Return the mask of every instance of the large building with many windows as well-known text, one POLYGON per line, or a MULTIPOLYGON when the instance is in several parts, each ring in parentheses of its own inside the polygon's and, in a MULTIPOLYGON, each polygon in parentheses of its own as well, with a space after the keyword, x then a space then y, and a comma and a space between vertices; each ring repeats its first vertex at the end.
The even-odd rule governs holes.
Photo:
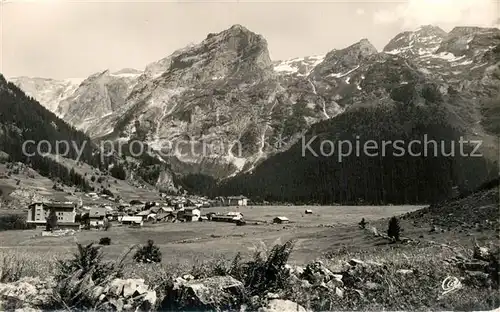
POLYGON ((27 224, 34 224, 38 226, 45 226, 47 221, 46 220, 51 210, 54 210, 57 216, 58 221, 58 225, 62 227, 70 226, 79 226, 75 221, 76 213, 76 204, 71 202, 41 202, 37 203, 34 203, 28 206, 27 224))

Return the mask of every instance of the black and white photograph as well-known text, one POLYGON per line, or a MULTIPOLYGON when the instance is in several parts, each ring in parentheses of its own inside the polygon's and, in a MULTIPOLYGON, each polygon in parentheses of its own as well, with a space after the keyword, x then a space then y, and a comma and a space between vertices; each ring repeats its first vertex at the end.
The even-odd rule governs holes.
POLYGON ((0 0, 0 311, 121 311, 308 312, 337 311, 500 311, 500 0, 312 0, 0 0))

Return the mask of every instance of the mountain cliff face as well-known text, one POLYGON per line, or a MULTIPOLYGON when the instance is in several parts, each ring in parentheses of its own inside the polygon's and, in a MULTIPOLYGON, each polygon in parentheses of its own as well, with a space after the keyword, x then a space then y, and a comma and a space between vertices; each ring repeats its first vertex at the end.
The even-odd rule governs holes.
POLYGON ((433 83, 436 91, 436 95, 442 98, 443 105, 451 112, 450 121, 464 133, 469 138, 479 138, 484 141, 484 146, 490 149, 485 151, 490 157, 498 153, 495 136, 499 134, 498 116, 500 82, 500 71, 499 67, 500 57, 500 30, 496 28, 462 27, 456 27, 448 34, 436 42, 440 42, 424 52, 410 55, 393 46, 388 45, 384 50, 390 50, 393 55, 403 58, 408 64, 412 64, 417 67, 419 72, 423 74, 425 79, 433 83))
POLYGON ((439 27, 428 25, 421 27, 415 31, 407 31, 399 34, 395 37, 384 47, 383 51, 388 54, 397 54, 403 57, 415 57, 421 55, 434 53, 438 50, 443 40, 447 37, 447 33, 439 27))
POLYGON ((32 168, 47 176, 60 180, 66 183, 76 185, 85 189, 89 186, 82 176, 72 175, 59 163, 42 155, 46 153, 54 152, 57 142, 61 141, 72 142, 67 148, 61 148, 61 153, 65 153, 65 157, 74 159, 98 166, 98 156, 95 152, 95 146, 89 143, 90 139, 82 132, 76 130, 30 97, 12 83, 6 81, 0 73, 0 153, 7 153, 9 161, 29 163, 32 168), (32 144, 23 145, 27 141, 40 142, 43 140, 49 144, 32 144))
POLYGON ((84 79, 77 79, 59 80, 44 78, 16 77, 9 80, 16 85, 28 95, 35 98, 45 106, 49 110, 57 114, 57 112, 60 102, 75 92, 75 91, 83 80, 84 79))
MULTIPOLYGON (((496 149, 494 136, 500 133, 498 122, 500 39, 499 29, 458 27, 447 33, 438 27, 424 26, 414 31, 399 34, 379 53, 366 38, 344 49, 333 50, 325 55, 271 62, 265 38, 237 25, 218 33, 209 35, 201 42, 176 51, 169 56, 148 65, 143 72, 128 70, 112 73, 105 71, 88 77, 73 92, 44 94, 41 87, 30 93, 66 120, 96 139, 139 140, 146 142, 176 174, 202 174, 223 178, 245 173, 246 181, 262 181, 264 161, 269 164, 290 156, 293 161, 284 170, 289 171, 302 166, 304 160, 290 153, 306 131, 318 131, 318 121, 322 126, 321 131, 336 136, 338 131, 355 133, 360 126, 369 134, 382 126, 395 130, 403 125, 410 133, 419 126, 408 117, 427 116, 433 107, 442 118, 437 121, 451 132, 484 140, 484 152, 491 156, 496 149), (389 119, 386 123, 364 121, 364 125, 347 123, 344 130, 334 125, 343 119, 351 120, 353 114, 376 114, 380 111, 389 115, 394 113, 402 119, 389 119), (405 107, 418 107, 422 112, 412 110, 405 115, 405 107)), ((278 185, 285 178, 276 172, 278 185)), ((22 87, 22 79, 15 79, 15 83, 22 87)))
POLYGON ((125 104, 125 100, 136 85, 141 72, 130 70, 123 70, 115 73, 111 73, 107 70, 93 75, 84 80, 74 92, 60 102, 56 111, 62 118, 79 129, 86 132, 92 137, 99 133, 97 129, 103 129, 102 119, 107 116, 111 115, 121 108, 125 104))
MULTIPOLYGON (((147 66, 143 74, 137 77, 136 82, 123 103, 109 108, 98 116, 99 121, 85 128, 90 135, 96 138, 138 140, 146 142, 156 151, 160 151, 164 159, 180 172, 203 173, 219 177, 223 177, 247 170, 269 154, 286 148, 286 144, 276 146, 282 136, 290 137, 307 129, 308 125, 329 117, 323 114, 323 104, 316 104, 314 98, 308 99, 300 98, 306 93, 314 94, 314 86, 307 82, 297 84, 294 91, 290 92, 287 80, 275 71, 275 64, 270 60, 266 39, 239 25, 216 34, 209 34, 205 40, 177 51, 166 58, 147 66)), ((64 115, 69 122, 74 114, 69 112, 64 115)), ((81 106, 70 99, 67 101, 81 110, 81 106)), ((96 85, 91 76, 91 84, 95 90, 96 85)), ((98 88, 96 94, 104 94, 98 88)))
POLYGON ((214 189, 214 194, 247 194, 257 199, 275 201, 339 203, 355 203, 361 200, 372 203, 424 203, 445 198, 451 194, 453 187, 458 186, 460 190, 471 190, 497 173, 498 142, 495 138, 500 128, 500 29, 457 27, 448 34, 435 27, 427 27, 397 35, 380 54, 369 48, 347 48, 348 53, 333 51, 312 72, 310 76, 323 98, 334 87, 333 98, 345 111, 335 117, 313 125, 302 140, 284 152, 268 158, 253 171, 227 180, 214 189), (393 142, 400 140, 407 143, 415 140, 425 144, 424 136, 436 142, 437 157, 423 156, 424 146, 412 150, 418 157, 409 154, 409 146, 404 146, 405 154, 400 156, 397 149, 390 142, 383 156, 382 141, 393 142), (339 142, 344 141, 363 147, 368 140, 375 140, 379 147, 375 156, 362 151, 340 156, 339 142), (477 144, 469 140, 482 141, 479 150, 484 157, 470 157, 477 144), (464 145, 464 155, 457 149, 460 139, 470 141, 464 145), (331 142, 336 150, 332 151, 324 143, 331 142), (345 86, 353 84, 357 87, 345 89, 345 86))

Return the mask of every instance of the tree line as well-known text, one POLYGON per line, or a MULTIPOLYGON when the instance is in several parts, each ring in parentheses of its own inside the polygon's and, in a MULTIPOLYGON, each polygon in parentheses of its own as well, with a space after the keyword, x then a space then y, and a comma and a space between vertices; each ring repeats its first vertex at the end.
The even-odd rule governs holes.
MULTIPOLYGON (((257 201, 331 204, 335 203, 350 204, 364 203, 371 204, 416 204, 434 202, 450 197, 457 188, 461 192, 473 189, 497 174, 497 164, 481 157, 461 156, 457 146, 455 156, 441 156, 441 140, 445 149, 449 153, 451 141, 458 144, 461 131, 448 122, 447 110, 441 106, 430 103, 424 107, 397 103, 382 106, 365 107, 351 110, 333 119, 313 125, 306 135, 305 143, 315 136, 319 137, 309 146, 319 153, 322 140, 338 141, 343 140, 354 142, 358 139, 362 147, 367 140, 374 140, 378 142, 401 140, 405 142, 420 140, 427 134, 429 140, 437 141, 438 154, 418 157, 407 154, 400 158, 392 146, 387 146, 385 156, 381 155, 374 157, 362 153, 358 156, 353 153, 339 161, 336 154, 330 157, 308 153, 303 154, 303 142, 297 143, 287 151, 270 157, 257 167, 253 173, 240 175, 220 182, 208 192, 211 196, 244 194, 257 201)), ((416 154, 423 151, 423 146, 415 145, 412 151, 416 154)), ((473 146, 465 146, 465 154, 472 152, 473 146)))

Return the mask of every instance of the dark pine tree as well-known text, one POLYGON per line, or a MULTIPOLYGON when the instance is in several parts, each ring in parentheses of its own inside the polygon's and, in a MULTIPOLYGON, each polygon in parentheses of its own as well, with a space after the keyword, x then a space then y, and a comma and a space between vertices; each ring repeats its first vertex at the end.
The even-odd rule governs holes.
POLYGON ((52 208, 49 213, 49 215, 46 220, 46 231, 52 231, 55 229, 57 229, 58 219, 55 209, 52 208))
POLYGON ((387 234, 391 239, 392 237, 395 241, 399 241, 400 237, 401 228, 400 227, 399 221, 395 216, 389 220, 388 231, 387 229, 387 234))

